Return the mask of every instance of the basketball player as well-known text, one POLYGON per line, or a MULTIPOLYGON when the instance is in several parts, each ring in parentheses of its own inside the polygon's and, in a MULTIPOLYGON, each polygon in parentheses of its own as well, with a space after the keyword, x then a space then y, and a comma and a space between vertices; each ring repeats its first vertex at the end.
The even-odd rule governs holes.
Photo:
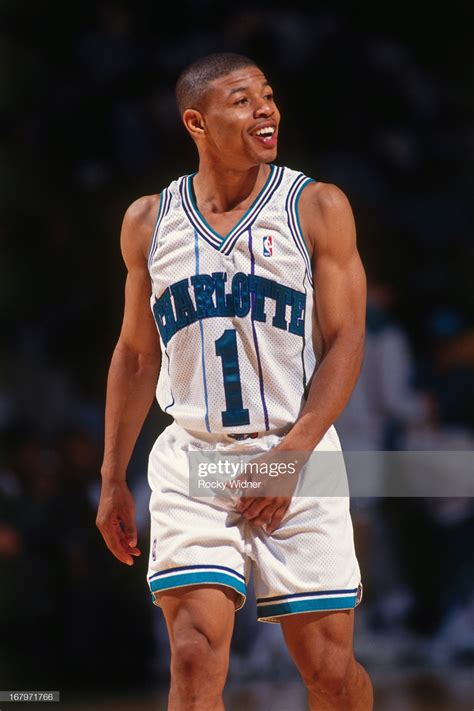
MULTIPOLYGON (((227 675, 234 614, 245 602, 246 584, 253 569, 259 621, 280 623, 287 646, 306 686, 310 709, 368 711, 373 706, 370 678, 353 656, 354 609, 361 597, 360 573, 354 549, 348 497, 245 496, 232 511, 189 493, 189 453, 201 449, 231 453, 247 446, 247 452, 341 450, 333 423, 349 399, 359 373, 363 352, 366 288, 364 271, 357 251, 353 215, 347 197, 338 187, 310 179, 300 172, 275 164, 280 117, 268 79, 256 64, 244 56, 227 53, 207 56, 184 69, 177 83, 177 101, 182 120, 199 153, 199 172, 176 179, 159 194, 138 199, 126 211, 121 236, 122 253, 128 270, 122 330, 111 361, 107 388, 105 449, 97 524, 112 554, 129 566, 138 550, 133 498, 126 484, 126 469, 135 443, 156 391, 159 404, 175 420, 157 439, 149 458, 151 537, 148 581, 154 602, 163 609, 171 644, 171 684, 168 708, 173 711, 215 711, 223 708, 222 693, 227 675)), ((304 95, 298 110, 307 111, 304 95)))

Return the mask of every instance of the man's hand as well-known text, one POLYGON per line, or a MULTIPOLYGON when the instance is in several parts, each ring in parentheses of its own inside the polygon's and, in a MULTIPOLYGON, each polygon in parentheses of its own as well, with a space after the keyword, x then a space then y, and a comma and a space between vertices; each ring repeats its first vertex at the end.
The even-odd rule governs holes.
POLYGON ((266 532, 270 535, 279 527, 284 516, 290 504, 292 497, 253 497, 241 496, 236 506, 236 510, 242 514, 252 525, 265 527, 266 532))
POLYGON ((142 553, 137 547, 137 531, 135 521, 135 506, 133 498, 125 481, 113 482, 102 480, 102 487, 96 523, 110 551, 122 562, 131 566, 134 562, 132 556, 138 556, 142 553))
POLYGON ((288 509, 298 482, 299 474, 306 461, 305 453, 294 453, 294 457, 289 451, 279 451, 278 446, 247 463, 247 471, 238 478, 260 483, 259 490, 260 496, 241 496, 236 506, 236 511, 240 512, 252 525, 263 526, 270 536, 280 525, 288 509), (273 469, 273 475, 267 473, 273 469))

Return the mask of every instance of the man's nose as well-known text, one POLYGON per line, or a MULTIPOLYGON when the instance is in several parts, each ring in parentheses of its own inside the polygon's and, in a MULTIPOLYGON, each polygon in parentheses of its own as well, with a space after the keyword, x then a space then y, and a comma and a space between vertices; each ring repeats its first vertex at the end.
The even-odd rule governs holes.
POLYGON ((271 116, 274 111, 274 107, 271 102, 263 98, 260 103, 257 107, 255 113, 257 117, 262 116, 271 116))

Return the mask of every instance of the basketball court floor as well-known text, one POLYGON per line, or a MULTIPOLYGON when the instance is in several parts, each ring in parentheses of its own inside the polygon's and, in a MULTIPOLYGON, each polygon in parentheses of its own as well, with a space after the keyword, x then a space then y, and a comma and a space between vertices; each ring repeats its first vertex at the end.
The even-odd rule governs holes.
MULTIPOLYGON (((472 669, 464 668, 442 668, 428 671, 419 669, 392 671, 385 669, 370 670, 375 692, 375 711, 472 711, 474 700, 473 678, 472 669)), ((305 690, 299 679, 292 676, 278 680, 229 681, 224 695, 226 711, 303 711, 307 711, 305 690)), ((116 692, 112 689, 93 695, 61 692, 61 702, 53 704, 41 704, 41 709, 77 711, 167 711, 167 689, 163 686, 154 690, 116 692)), ((20 704, 2 704, 3 709, 19 708, 20 704)), ((29 703, 23 709, 31 708, 29 703)))

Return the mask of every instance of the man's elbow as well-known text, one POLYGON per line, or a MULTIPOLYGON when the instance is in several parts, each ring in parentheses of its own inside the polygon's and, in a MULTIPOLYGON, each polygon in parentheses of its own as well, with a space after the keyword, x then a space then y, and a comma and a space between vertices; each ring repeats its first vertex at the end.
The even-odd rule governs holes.
POLYGON ((113 357, 120 360, 136 372, 144 370, 158 371, 161 363, 161 354, 159 348, 152 348, 139 344, 133 344, 120 338, 117 343, 115 348, 113 357))

